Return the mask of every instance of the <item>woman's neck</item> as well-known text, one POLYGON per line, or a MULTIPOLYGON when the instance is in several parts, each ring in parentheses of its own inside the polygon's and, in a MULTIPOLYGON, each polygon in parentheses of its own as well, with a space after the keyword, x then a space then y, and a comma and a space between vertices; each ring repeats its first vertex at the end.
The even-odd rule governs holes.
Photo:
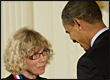
POLYGON ((37 77, 37 75, 32 74, 28 71, 25 71, 23 74, 24 76, 30 79, 36 79, 37 77))

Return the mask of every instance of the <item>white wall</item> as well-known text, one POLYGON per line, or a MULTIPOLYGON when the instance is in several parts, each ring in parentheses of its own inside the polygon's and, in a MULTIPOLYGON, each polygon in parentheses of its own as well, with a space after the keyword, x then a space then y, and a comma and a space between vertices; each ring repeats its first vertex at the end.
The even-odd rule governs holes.
MULTIPOLYGON (((27 26, 34 29, 39 32, 45 37, 52 43, 55 54, 55 55, 52 61, 51 60, 51 64, 46 67, 46 71, 42 76, 53 79, 74 79, 78 78, 76 76, 77 62, 79 58, 84 52, 84 50, 78 45, 80 44, 72 44, 74 43, 70 40, 69 35, 66 34, 64 29, 62 25, 61 16, 61 14, 62 10, 67 2, 68 1, 1 1, 1 78, 4 77, 8 76, 10 73, 6 71, 4 66, 3 59, 3 52, 6 46, 8 38, 17 30, 22 27, 27 26)), ((103 15, 103 19, 106 25, 109 27, 109 1, 102 1, 104 5, 104 8, 102 8, 103 15)))

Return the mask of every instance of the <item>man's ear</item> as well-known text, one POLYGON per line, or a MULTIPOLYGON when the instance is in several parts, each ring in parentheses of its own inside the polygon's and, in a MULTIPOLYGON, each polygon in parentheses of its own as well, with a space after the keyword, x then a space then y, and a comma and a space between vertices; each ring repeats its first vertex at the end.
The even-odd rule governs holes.
POLYGON ((77 25, 79 30, 83 29, 82 28, 81 20, 80 20, 76 18, 73 19, 73 20, 76 25, 77 25))

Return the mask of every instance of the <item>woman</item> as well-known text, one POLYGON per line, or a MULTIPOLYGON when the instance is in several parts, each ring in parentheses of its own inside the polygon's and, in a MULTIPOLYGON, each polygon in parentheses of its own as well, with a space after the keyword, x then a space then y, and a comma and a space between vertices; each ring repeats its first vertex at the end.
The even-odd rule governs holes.
POLYGON ((51 59, 52 59, 53 54, 53 50, 50 48, 52 47, 48 40, 39 33, 31 29, 29 29, 25 27, 20 29, 16 32, 15 33, 8 41, 8 43, 5 50, 4 55, 4 61, 7 72, 8 70, 11 74, 7 77, 3 79, 47 79, 39 76, 39 75, 43 74, 45 71, 45 66, 46 68, 47 64, 49 64, 51 59))

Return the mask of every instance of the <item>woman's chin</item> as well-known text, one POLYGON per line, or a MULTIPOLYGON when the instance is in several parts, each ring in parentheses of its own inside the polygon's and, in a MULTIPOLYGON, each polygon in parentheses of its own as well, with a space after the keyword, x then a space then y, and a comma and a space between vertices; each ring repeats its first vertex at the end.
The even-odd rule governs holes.
POLYGON ((41 70, 40 72, 39 70, 39 75, 43 74, 45 71, 46 70, 41 70))

